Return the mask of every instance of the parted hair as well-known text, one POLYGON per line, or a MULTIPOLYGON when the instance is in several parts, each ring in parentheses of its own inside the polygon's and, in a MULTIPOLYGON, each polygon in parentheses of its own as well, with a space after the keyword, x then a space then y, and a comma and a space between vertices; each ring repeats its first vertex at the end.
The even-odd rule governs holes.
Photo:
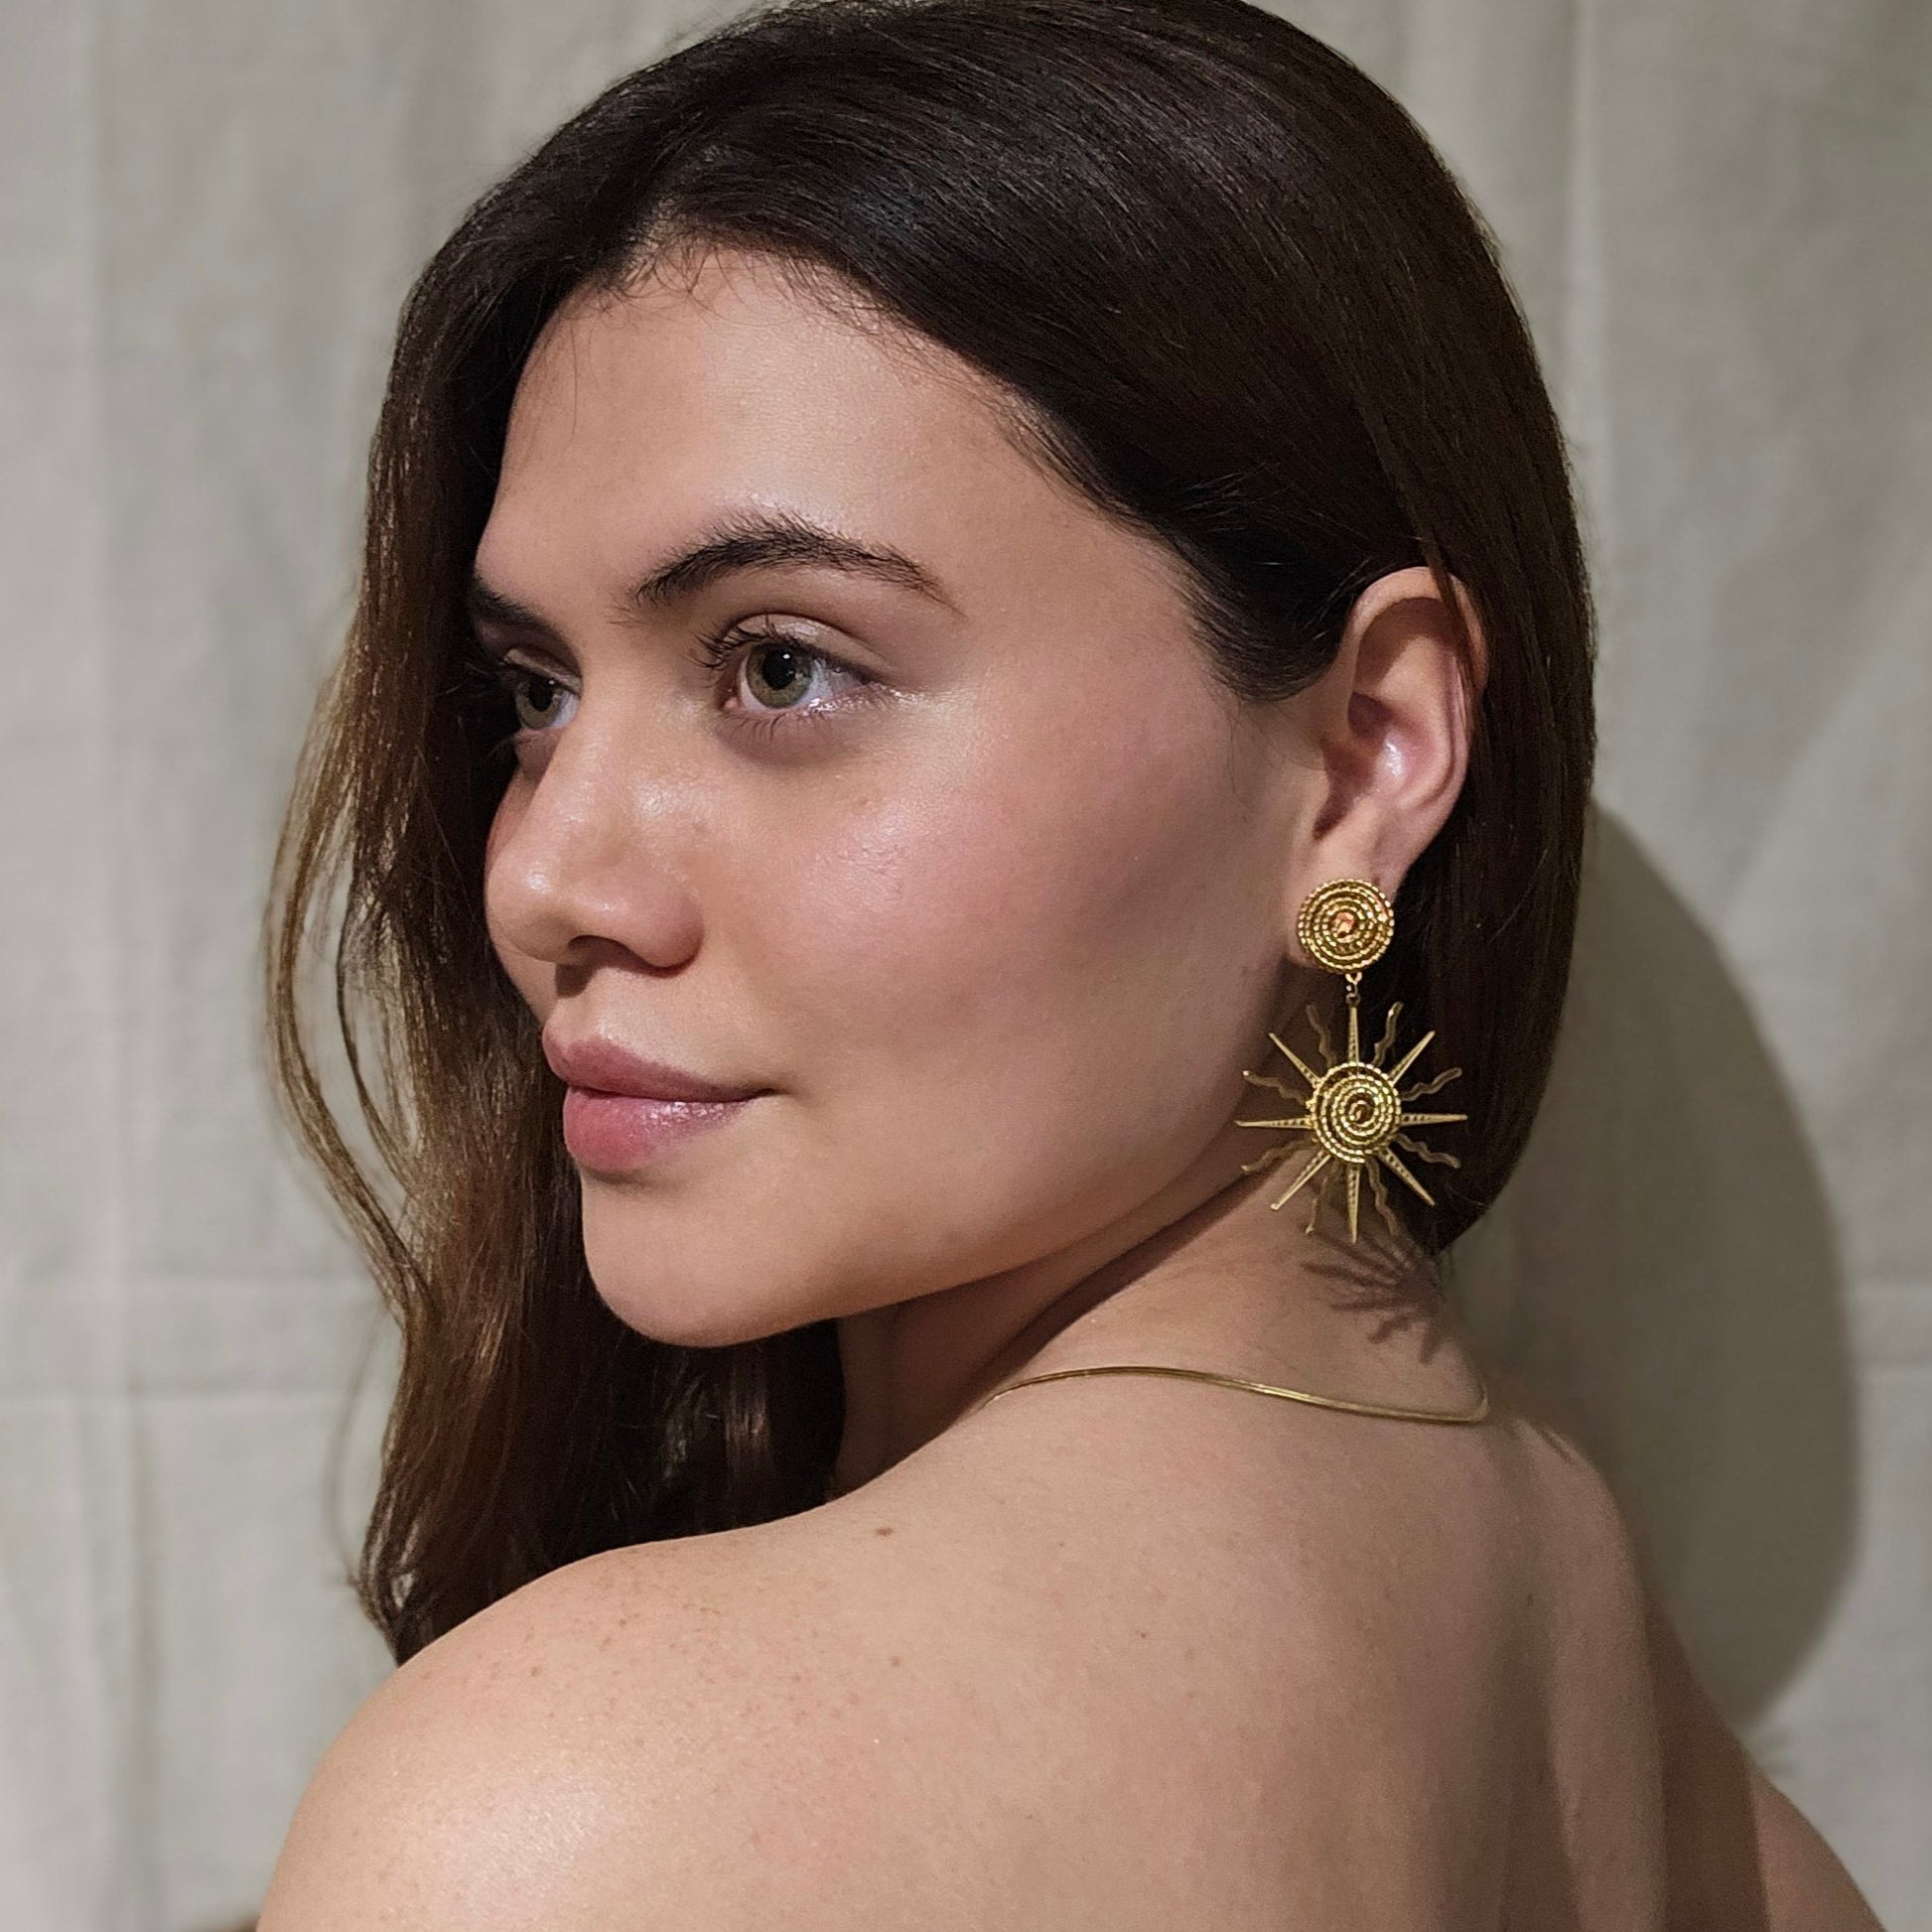
POLYGON ((484 929, 483 850, 504 771, 487 754, 499 724, 467 681, 466 582, 491 499, 518 373, 546 320, 579 289, 621 289, 667 247, 746 249, 775 256, 934 340, 995 379, 1042 463, 1181 559, 1204 661, 1240 700, 1262 707, 1303 689, 1331 662, 1354 597, 1381 573, 1419 563, 1466 588, 1487 645, 1465 781, 1449 817, 1400 886, 1395 945, 1364 977, 1365 1003, 1402 1002, 1462 1065, 1460 1167, 1431 1172, 1437 1206, 1401 1199, 1408 1232, 1435 1255, 1486 1210, 1517 1161, 1545 1085, 1568 978, 1593 747, 1591 608, 1566 452, 1526 327, 1486 227, 1410 114, 1339 53, 1246 0, 804 0, 743 17, 612 84, 478 199, 420 275, 405 303, 370 458, 360 594, 344 650, 319 699, 281 835, 265 930, 269 1026, 277 1090, 366 1255, 400 1329, 400 1371, 355 1587, 399 1661, 522 1582, 604 1548, 765 1521, 821 1499, 843 1422, 843 1386, 830 1322, 716 1350, 659 1343, 621 1324, 588 1278, 556 1078, 484 929), (305 995, 304 952, 319 944, 334 981, 326 1019, 348 1057, 363 1134, 331 1112, 305 995))

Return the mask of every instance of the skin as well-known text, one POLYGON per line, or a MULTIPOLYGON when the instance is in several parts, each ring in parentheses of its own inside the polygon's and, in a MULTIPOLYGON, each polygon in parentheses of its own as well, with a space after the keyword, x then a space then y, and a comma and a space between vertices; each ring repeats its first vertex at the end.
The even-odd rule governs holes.
POLYGON ((1395 571, 1362 593, 1330 671, 1295 700, 1253 711, 1222 693, 1190 637, 1176 566, 1153 539, 1106 517, 1033 460, 1001 395, 963 362, 755 256, 670 258, 623 296, 572 302, 540 341, 519 387, 478 576, 543 622, 483 631, 530 679, 516 765, 487 844, 486 910, 501 963, 538 1018, 764 1094, 732 1121, 623 1173, 582 1173, 586 1254, 600 1293, 626 1322, 658 1338, 714 1346, 836 1316, 849 1408, 830 1500, 781 1523, 611 1553, 542 1578, 425 1649, 372 1697, 317 1771, 277 1869, 262 1927, 1012 1926, 1860 1927, 1873 1923, 1822 1842, 1756 1774, 1681 1664, 1603 1483, 1550 1418, 1491 1373, 1492 1418, 1478 1429, 1396 1423, 1158 1378, 1089 1378, 969 1405, 1019 1374, 1117 1361, 1167 1362, 1445 1412, 1470 1406, 1476 1368, 1423 1258, 1386 1236, 1350 1248, 1270 1207, 1297 1169, 1240 1173, 1275 1139, 1232 1123, 1273 1108, 1243 1080, 1336 984, 1301 955, 1293 922, 1307 892, 1344 876, 1395 889, 1450 811, 1467 767, 1468 708, 1448 609, 1427 571, 1395 571), (729 518, 777 511, 914 559, 939 595, 850 571, 765 562, 640 610, 628 587, 729 518), (755 648, 714 674, 691 660, 694 639, 750 622, 833 655, 797 693, 755 648))

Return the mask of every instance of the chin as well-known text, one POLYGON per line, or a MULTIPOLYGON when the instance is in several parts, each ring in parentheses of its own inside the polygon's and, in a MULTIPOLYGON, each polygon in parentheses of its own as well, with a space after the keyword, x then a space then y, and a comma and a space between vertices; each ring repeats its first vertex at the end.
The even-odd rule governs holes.
POLYGON ((610 1287, 593 1277, 601 1300, 624 1325, 651 1340, 694 1348, 719 1348, 765 1337, 799 1324, 767 1320, 759 1310, 715 1304, 693 1305, 665 1297, 655 1285, 626 1282, 610 1287))
POLYGON ((784 1311, 745 1296, 638 1270, 633 1263, 605 1268, 592 1261, 589 1270, 600 1299, 624 1325, 652 1340, 698 1348, 719 1348, 778 1333, 813 1317, 809 1314, 793 1317, 784 1311))
POLYGON ((769 1269, 749 1265, 745 1255, 721 1255, 715 1268, 702 1255, 677 1257, 675 1246, 650 1239, 598 1241, 587 1229, 586 1266, 600 1299, 624 1325, 652 1340, 699 1348, 723 1347, 785 1332, 830 1313, 798 1283, 788 1283, 769 1269))

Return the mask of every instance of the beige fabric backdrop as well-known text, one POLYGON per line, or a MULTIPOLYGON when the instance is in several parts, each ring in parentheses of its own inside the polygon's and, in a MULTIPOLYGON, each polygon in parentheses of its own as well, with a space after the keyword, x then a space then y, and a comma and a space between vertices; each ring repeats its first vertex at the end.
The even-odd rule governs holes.
MULTIPOLYGON (((0 0, 0 576, 9 617, 0 824, 0 1925, 46 1932, 207 1928, 253 1903, 312 1762, 387 1662, 343 1586, 382 1401, 382 1355, 352 1416, 345 1395, 373 1331, 370 1293, 270 1122, 255 1036, 255 934, 271 833, 307 700, 345 614, 361 460, 395 307, 409 276, 473 193, 602 81, 651 56, 691 10, 627 0, 0 0)), ((1823 1826, 1895 1932, 1932 1930, 1932 626, 1925 529, 1932 498, 1931 8, 1921 0, 1327 0, 1294 9, 1408 100, 1473 188, 1512 261, 1580 457, 1603 612, 1601 805, 1575 1001, 1553 1095, 1523 1174, 1457 1259, 1493 1345, 1566 1395, 1643 1528, 1697 1659, 1769 1769, 1823 1826)))

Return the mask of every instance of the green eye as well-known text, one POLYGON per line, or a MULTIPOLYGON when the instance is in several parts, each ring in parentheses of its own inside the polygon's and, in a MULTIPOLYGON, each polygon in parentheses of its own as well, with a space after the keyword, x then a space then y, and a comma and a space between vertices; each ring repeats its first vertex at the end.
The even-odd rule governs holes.
POLYGON ((754 627, 738 626, 700 641, 699 656, 706 665, 719 673, 735 663, 739 674, 732 680, 733 695, 748 699, 729 711, 749 723, 769 723, 791 715, 812 716, 845 708, 843 700, 856 691, 874 688, 877 682, 866 673, 768 622, 754 627), (825 702, 806 702, 815 687, 825 690, 825 702))
POLYGON ((811 690, 813 665, 830 665, 830 660, 790 643, 759 643, 745 654, 746 683, 759 704, 771 704, 784 709, 796 708, 801 695, 811 690))
POLYGON ((522 666, 505 665, 505 677, 518 725, 525 730, 539 733, 555 725, 562 704, 571 694, 555 680, 522 666))

